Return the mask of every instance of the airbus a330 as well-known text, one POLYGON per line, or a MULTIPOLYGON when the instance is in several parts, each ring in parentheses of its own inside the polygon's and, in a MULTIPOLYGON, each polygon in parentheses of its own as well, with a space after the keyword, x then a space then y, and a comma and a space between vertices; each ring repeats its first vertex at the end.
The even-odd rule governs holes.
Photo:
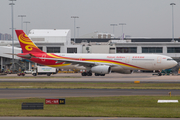
POLYGON ((22 30, 15 30, 20 44, 22 49, 23 53, 15 54, 20 57, 42 65, 58 68, 67 69, 82 69, 86 71, 87 72, 82 72, 82 76, 92 76, 92 73, 95 73, 95 76, 105 76, 105 74, 107 74, 111 73, 111 71, 124 74, 131 74, 133 70, 160 70, 174 67, 178 63, 170 57, 164 55, 152 54, 77 54, 57 53, 48 53, 44 52, 37 47, 22 30))

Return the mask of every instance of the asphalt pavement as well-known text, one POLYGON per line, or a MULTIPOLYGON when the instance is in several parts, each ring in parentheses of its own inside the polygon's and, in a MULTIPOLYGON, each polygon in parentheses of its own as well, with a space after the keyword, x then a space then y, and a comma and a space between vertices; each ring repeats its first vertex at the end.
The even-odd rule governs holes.
POLYGON ((156 96, 165 96, 170 94, 167 94, 171 91, 171 95, 180 95, 180 90, 170 90, 145 89, 0 89, 0 99, 14 99, 33 98, 55 98, 74 97, 91 97, 110 96, 130 96, 139 95, 156 96))
POLYGON ((50 76, 42 75, 41 75, 34 77, 30 74, 27 74, 24 76, 19 77, 15 74, 11 74, 0 76, 0 82, 20 82, 18 81, 25 82, 63 82, 133 82, 135 81, 146 82, 150 83, 148 82, 154 83, 152 82, 171 83, 180 83, 180 76, 176 75, 172 76, 173 75, 167 75, 163 76, 151 75, 154 73, 142 73, 124 74, 120 74, 116 73, 106 74, 106 76, 81 76, 81 74, 79 73, 58 73, 60 74, 55 74, 50 76))

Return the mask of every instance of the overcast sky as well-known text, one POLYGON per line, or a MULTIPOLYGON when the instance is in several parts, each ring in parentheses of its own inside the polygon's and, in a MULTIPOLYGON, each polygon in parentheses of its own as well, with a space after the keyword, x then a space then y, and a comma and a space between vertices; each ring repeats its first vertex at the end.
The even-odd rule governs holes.
MULTIPOLYGON (((14 27, 17 29, 21 29, 21 18, 17 15, 26 15, 23 21, 30 21, 30 24, 28 24, 28 30, 33 29, 71 29, 71 35, 74 36, 74 19, 71 18, 71 16, 80 16, 76 21, 76 26, 80 27, 79 32, 79 36, 86 34, 91 33, 95 31, 113 33, 113 27, 109 25, 112 24, 127 23, 124 27, 124 33, 133 37, 150 37, 154 38, 158 37, 165 38, 172 38, 172 6, 169 4, 173 2, 177 4, 174 7, 174 25, 175 37, 180 37, 180 0, 16 0, 14 7, 14 27)), ((11 34, 11 6, 9 5, 10 1, 8 0, 0 0, 0 33, 7 33, 11 34)), ((122 26, 115 26, 115 36, 117 37, 122 34, 122 26)), ((23 29, 26 30, 25 23, 23 29)))

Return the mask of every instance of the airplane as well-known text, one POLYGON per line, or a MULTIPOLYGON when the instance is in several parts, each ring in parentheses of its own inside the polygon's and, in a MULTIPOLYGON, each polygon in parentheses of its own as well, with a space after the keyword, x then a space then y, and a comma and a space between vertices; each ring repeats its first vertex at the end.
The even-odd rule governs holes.
POLYGON ((170 57, 164 55, 152 54, 78 54, 56 53, 47 53, 39 49, 27 35, 25 34, 23 30, 15 30, 20 44, 22 49, 22 53, 15 54, 17 55, 17 56, 31 61, 42 65, 52 67, 64 69, 81 69, 86 71, 81 73, 82 76, 92 76, 92 72, 93 73, 97 76, 105 76, 105 74, 107 74, 111 73, 111 71, 124 74, 130 74, 135 70, 161 70, 171 68, 177 65, 177 62, 170 57))

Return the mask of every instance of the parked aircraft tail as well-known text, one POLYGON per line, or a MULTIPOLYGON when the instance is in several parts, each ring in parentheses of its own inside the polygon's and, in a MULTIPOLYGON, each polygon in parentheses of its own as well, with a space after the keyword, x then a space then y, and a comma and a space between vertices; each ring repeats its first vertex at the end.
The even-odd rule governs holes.
POLYGON ((39 49, 32 41, 33 40, 30 40, 28 36, 25 34, 23 30, 15 30, 16 33, 20 44, 23 52, 24 53, 34 52, 45 53, 39 49))

